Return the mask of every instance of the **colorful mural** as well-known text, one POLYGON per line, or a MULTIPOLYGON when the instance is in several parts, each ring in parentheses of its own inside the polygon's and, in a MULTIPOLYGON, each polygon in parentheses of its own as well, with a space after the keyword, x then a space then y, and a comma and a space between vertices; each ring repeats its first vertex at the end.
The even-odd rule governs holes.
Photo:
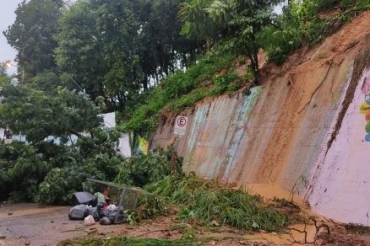
POLYGON ((148 153, 148 144, 147 140, 146 140, 143 138, 139 136, 138 139, 138 152, 144 154, 142 155, 147 155, 148 153))
POLYGON ((370 76, 368 76, 364 79, 362 88, 361 90, 364 96, 364 98, 365 102, 361 104, 360 109, 360 113, 364 114, 365 116, 366 123, 365 128, 366 133, 365 136, 365 140, 366 142, 370 142, 370 76))

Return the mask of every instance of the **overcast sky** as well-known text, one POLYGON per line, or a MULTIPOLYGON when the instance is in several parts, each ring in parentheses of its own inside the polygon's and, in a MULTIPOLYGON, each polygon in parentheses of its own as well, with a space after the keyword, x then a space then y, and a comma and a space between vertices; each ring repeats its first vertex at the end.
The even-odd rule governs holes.
MULTIPOLYGON (((2 4, 1 3, 0 14, 0 32, 1 30, 0 37, 0 62, 3 62, 7 60, 11 60, 14 64, 16 64, 14 61, 16 55, 16 51, 15 50, 11 48, 2 32, 6 30, 8 26, 13 24, 15 20, 15 15, 14 11, 16 10, 18 3, 22 3, 22 0, 1 0, 2 4)), ((16 73, 17 68, 13 67, 8 69, 8 73, 11 74, 16 73)))

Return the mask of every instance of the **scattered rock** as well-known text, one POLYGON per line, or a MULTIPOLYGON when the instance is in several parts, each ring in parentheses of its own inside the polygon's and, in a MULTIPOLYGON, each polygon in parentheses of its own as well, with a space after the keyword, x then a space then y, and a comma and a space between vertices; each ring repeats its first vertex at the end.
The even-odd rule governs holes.
POLYGON ((28 241, 24 244, 26 245, 30 245, 30 241, 28 241))
POLYGON ((0 235, 0 239, 6 239, 6 236, 2 235, 0 235))
POLYGON ((9 217, 10 216, 14 214, 12 212, 8 212, 9 217))
POLYGON ((53 219, 51 222, 50 220, 50 223, 54 223, 53 219))

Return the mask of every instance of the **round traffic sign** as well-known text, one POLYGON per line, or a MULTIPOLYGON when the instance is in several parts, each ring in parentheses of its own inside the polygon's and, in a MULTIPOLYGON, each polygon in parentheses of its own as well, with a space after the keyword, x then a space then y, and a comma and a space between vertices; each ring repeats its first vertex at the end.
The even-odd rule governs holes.
POLYGON ((186 117, 181 116, 181 118, 180 116, 177 120, 177 124, 179 127, 183 127, 186 126, 187 121, 186 117))

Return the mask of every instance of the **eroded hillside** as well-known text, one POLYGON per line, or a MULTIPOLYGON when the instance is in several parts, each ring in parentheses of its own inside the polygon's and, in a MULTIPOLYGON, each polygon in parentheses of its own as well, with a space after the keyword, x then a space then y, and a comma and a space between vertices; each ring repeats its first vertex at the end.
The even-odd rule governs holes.
POLYGON ((366 195, 370 188, 368 167, 370 160, 368 153, 370 142, 368 101, 370 86, 370 73, 366 66, 370 63, 369 55, 370 39, 370 10, 360 15, 322 43, 311 49, 306 48, 296 51, 281 68, 270 64, 262 69, 262 86, 253 88, 250 93, 237 93, 232 96, 223 96, 200 103, 193 109, 181 113, 189 118, 185 136, 175 138, 173 132, 174 114, 166 122, 159 126, 153 141, 154 146, 175 145, 179 154, 185 157, 184 170, 188 173, 193 172, 200 177, 218 180, 233 187, 246 186, 250 191, 261 193, 268 196, 287 196, 295 194, 307 200, 314 211, 343 222, 353 222, 369 225, 368 207, 370 196, 366 195))

